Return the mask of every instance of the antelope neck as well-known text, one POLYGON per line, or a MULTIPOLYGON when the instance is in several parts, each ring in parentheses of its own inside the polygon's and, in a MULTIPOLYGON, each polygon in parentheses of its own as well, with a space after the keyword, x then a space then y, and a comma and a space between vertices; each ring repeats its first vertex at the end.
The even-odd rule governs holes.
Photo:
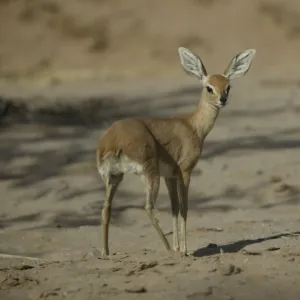
POLYGON ((191 123, 192 125, 196 131, 199 137, 205 138, 206 137, 213 127, 216 119, 218 115, 219 111, 220 108, 209 102, 210 100, 206 97, 205 93, 202 93, 199 103, 197 107, 193 113, 191 117, 191 123))

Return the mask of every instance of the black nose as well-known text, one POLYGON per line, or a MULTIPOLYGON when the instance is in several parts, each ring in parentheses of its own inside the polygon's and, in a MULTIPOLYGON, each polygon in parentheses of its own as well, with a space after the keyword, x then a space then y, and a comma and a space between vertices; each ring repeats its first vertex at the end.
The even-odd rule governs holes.
POLYGON ((227 97, 221 97, 220 102, 223 104, 221 105, 225 105, 227 101, 227 97))

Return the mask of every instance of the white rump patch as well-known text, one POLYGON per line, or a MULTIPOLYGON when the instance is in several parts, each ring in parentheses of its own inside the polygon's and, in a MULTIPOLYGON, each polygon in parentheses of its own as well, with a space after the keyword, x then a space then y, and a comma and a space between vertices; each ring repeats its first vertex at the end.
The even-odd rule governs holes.
POLYGON ((120 157, 112 156, 111 156, 105 159, 100 166, 98 170, 101 175, 106 177, 109 174, 118 175, 123 173, 139 175, 143 173, 143 166, 140 164, 130 159, 127 156, 123 155, 118 156, 120 157))

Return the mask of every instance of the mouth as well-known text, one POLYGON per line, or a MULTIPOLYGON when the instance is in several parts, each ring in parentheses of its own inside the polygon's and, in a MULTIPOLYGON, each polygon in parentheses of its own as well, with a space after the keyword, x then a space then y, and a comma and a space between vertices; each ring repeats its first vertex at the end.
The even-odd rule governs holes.
POLYGON ((227 102, 219 102, 218 105, 220 107, 225 107, 227 104, 227 102))

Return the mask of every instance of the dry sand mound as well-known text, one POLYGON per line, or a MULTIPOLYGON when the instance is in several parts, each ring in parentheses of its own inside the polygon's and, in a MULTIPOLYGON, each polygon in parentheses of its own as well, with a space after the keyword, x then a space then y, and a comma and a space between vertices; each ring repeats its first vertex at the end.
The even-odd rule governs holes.
POLYGON ((181 69, 178 63, 177 46, 189 47, 200 53, 208 65, 209 70, 220 71, 235 52, 251 47, 257 48, 256 73, 264 72, 273 77, 298 76, 300 67, 297 63, 300 51, 300 5, 298 0, 279 1, 275 0, 164 0, 141 1, 137 0, 124 1, 120 0, 66 0, 62 1, 54 0, 0 0, 0 78, 14 81, 23 78, 55 83, 66 80, 97 78, 103 80, 115 80, 164 76, 170 78, 180 75, 181 69))

